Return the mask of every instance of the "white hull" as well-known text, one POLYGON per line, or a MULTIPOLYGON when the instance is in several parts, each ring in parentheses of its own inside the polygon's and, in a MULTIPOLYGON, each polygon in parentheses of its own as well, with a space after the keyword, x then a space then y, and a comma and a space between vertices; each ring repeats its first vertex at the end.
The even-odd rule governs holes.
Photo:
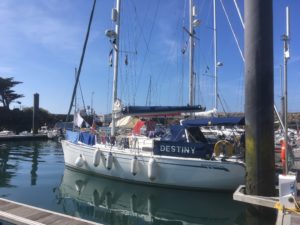
POLYGON ((226 161, 197 159, 191 158, 161 156, 153 155, 149 152, 133 149, 119 149, 116 147, 101 145, 91 146, 76 144, 66 140, 62 140, 62 145, 64 153, 65 163, 68 166, 80 170, 99 175, 122 180, 133 182, 143 183, 149 185, 167 186, 176 188, 189 189, 227 190, 235 190, 240 184, 244 184, 245 174, 245 168, 242 163, 226 161), (100 161, 98 166, 94 166, 94 153, 98 148, 101 152, 100 161), (113 157, 111 169, 107 169, 106 161, 111 151, 113 157), (131 165, 135 155, 137 158, 136 175, 133 175, 131 165), (148 162, 155 161, 151 169, 148 162), (81 155, 81 164, 79 161, 81 155))

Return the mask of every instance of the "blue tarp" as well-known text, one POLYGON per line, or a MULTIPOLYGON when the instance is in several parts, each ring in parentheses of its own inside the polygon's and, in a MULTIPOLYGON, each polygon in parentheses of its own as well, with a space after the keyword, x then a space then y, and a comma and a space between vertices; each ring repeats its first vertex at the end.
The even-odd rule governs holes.
POLYGON ((81 132, 79 135, 79 141, 88 145, 95 145, 95 134, 91 134, 90 132, 81 132))
POLYGON ((66 130, 66 140, 68 140, 74 143, 77 143, 79 136, 79 132, 69 131, 71 130, 66 130))
POLYGON ((243 117, 219 117, 221 118, 215 117, 211 117, 209 118, 203 118, 199 119, 187 120, 182 121, 182 125, 185 127, 204 126, 225 125, 229 126, 238 125, 244 125, 245 123, 245 118, 243 117))

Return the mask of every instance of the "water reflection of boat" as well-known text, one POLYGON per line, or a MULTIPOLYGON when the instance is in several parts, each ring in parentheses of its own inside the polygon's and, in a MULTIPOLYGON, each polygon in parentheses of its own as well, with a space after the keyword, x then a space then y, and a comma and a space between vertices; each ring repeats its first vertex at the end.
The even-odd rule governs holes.
POLYGON ((234 224, 234 221, 243 213, 243 207, 238 203, 233 201, 231 193, 224 193, 202 192, 167 189, 133 184, 87 175, 67 168, 64 172, 62 182, 59 188, 59 195, 60 201, 66 213, 102 223, 117 224, 137 224, 137 220, 141 224, 218 224, 234 224))

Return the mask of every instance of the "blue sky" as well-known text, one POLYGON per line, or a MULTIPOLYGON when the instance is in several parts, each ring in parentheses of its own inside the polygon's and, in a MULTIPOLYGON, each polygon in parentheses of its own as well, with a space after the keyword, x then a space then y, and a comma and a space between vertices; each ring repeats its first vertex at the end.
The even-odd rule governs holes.
MULTIPOLYGON (((32 106, 34 92, 40 94, 40 106, 52 113, 67 113, 74 83, 74 68, 78 67, 93 0, 0 0, 0 77, 12 77, 24 83, 15 87, 15 92, 26 95, 21 100, 23 108, 32 106)), ((125 104, 145 105, 149 101, 153 105, 185 105, 188 101, 188 51, 182 56, 181 51, 189 37, 182 30, 183 24, 188 28, 187 0, 154 0, 150 1, 130 0, 123 0, 122 4, 123 8, 121 20, 121 45, 119 91, 119 96, 125 104), (129 64, 124 63, 127 53, 129 64)), ((111 104, 112 69, 109 65, 108 57, 111 46, 104 33, 106 29, 114 27, 109 17, 115 1, 109 0, 98 0, 80 80, 86 106, 91 104, 93 95, 93 106, 98 114, 110 112, 111 104)), ((280 65, 283 64, 281 35, 285 32, 285 6, 290 6, 291 22, 291 58, 288 65, 289 71, 288 85, 289 101, 289 111, 300 111, 300 49, 299 45, 300 31, 297 23, 300 19, 300 1, 290 0, 274 0, 274 86, 276 103, 279 108, 280 84, 280 65)), ((223 66, 219 69, 219 91, 226 111, 243 111, 244 105, 244 86, 243 63, 219 0, 217 2, 218 36, 218 61, 223 62, 223 66)), ((197 91, 196 102, 210 109, 213 105, 213 61, 212 0, 194 0, 201 26, 195 30, 199 39, 196 43, 195 58, 195 69, 197 76, 197 91)), ((243 30, 234 6, 233 1, 225 0, 224 4, 241 46, 243 49, 243 30)), ((240 8, 243 14, 243 1, 238 0, 240 8)), ((77 103, 82 106, 82 102, 79 94, 77 103)))

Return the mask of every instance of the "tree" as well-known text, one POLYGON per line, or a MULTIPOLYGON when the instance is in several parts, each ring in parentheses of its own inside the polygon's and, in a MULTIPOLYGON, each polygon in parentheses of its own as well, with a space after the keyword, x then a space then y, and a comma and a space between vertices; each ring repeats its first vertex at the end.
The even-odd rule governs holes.
POLYGON ((15 91, 11 89, 14 87, 14 86, 23 82, 18 81, 14 81, 14 78, 12 77, 6 78, 0 77, 0 101, 2 104, 4 108, 9 109, 10 102, 11 103, 15 101, 19 103, 21 102, 15 100, 24 97, 24 95, 15 93, 15 91))

